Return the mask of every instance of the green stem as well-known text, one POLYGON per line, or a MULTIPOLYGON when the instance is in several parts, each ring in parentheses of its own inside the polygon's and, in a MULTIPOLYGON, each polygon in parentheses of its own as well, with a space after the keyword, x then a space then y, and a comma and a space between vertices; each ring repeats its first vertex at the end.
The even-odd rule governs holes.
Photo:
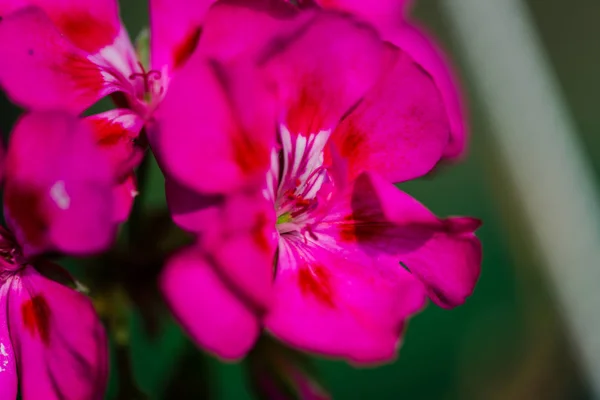
POLYGON ((134 246, 136 242, 139 242, 138 237, 142 230, 143 198, 148 179, 151 154, 145 154, 136 172, 137 182, 137 188, 138 194, 135 199, 130 215, 128 224, 129 244, 130 246, 134 246))
POLYGON ((129 346, 117 343, 116 346, 116 355, 119 373, 119 388, 117 396, 117 400, 147 400, 148 396, 138 389, 132 373, 132 367, 130 357, 129 346))

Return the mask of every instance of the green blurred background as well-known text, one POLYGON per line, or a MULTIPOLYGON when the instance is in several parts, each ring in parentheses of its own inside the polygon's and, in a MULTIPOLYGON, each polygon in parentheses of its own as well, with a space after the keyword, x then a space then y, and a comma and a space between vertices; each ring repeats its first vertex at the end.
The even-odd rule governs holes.
MULTIPOLYGON (((523 224, 523 214, 514 197, 510 181, 497 154, 489 126, 470 85, 471 80, 465 70, 440 9, 441 0, 417 0, 413 16, 436 35, 452 58, 462 79, 469 102, 472 132, 471 149, 468 159, 462 164, 442 169, 429 177, 402 186, 439 215, 473 215, 485 221, 478 234, 484 246, 484 260, 481 278, 473 296, 463 306, 451 311, 442 310, 432 305, 411 321, 398 360, 393 364, 377 368, 357 369, 338 361, 316 360, 318 370, 335 399, 586 399, 592 397, 568 342, 564 325, 557 310, 556 300, 548 284, 544 267, 531 249, 529 232, 523 224)), ((600 3, 596 0, 528 0, 527 3, 583 142, 600 184, 600 25, 600 3)), ((242 364, 223 364, 195 350, 174 323, 166 323, 155 337, 145 334, 138 314, 132 316, 132 364, 136 383, 153 399, 179 399, 212 397, 220 399, 251 399, 242 364)), ((147 22, 147 6, 144 0, 121 0, 122 16, 133 38, 147 22)), ((148 184, 147 205, 152 208, 163 207, 162 177, 154 165, 148 184)), ((0 128, 6 134, 18 111, 2 98, 0 128)), ((113 376, 109 398, 114 398, 119 379, 113 376)))

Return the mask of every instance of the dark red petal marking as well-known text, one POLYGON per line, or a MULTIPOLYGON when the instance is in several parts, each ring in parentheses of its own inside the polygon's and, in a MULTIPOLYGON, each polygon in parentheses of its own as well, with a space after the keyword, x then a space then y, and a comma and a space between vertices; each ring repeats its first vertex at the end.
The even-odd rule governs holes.
POLYGON ((339 230, 340 238, 345 242, 355 242, 356 240, 355 223, 353 215, 347 215, 339 225, 339 230))
POLYGON ((73 86, 78 92, 82 102, 93 102, 97 99, 98 95, 103 89, 105 85, 105 80, 98 66, 88 59, 80 54, 72 53, 66 53, 63 58, 57 59, 55 63, 49 67, 59 73, 69 77, 72 82, 73 86))
POLYGON ((233 156, 236 163, 246 174, 251 174, 259 171, 262 169, 267 169, 270 159, 268 151, 262 142, 252 139, 248 134, 248 133, 241 130, 235 130, 231 136, 233 148, 233 156))
POLYGON ((118 34, 118 25, 113 24, 108 20, 101 20, 86 12, 70 12, 55 19, 55 22, 61 32, 66 36, 79 48, 92 54, 113 43, 118 34))
POLYGON ((68 74, 77 86, 84 87, 95 95, 97 93, 104 87, 104 79, 98 66, 88 59, 78 54, 68 54, 63 61, 62 65, 58 65, 57 68, 68 74))
POLYGON ((381 201, 378 197, 377 193, 369 180, 360 177, 356 180, 351 200, 351 213, 347 215, 338 224, 340 231, 340 238, 345 241, 371 242, 374 240, 380 240, 384 238, 396 240, 402 240, 402 231, 388 219, 382 207, 381 201))
POLYGON ((346 126, 346 131, 343 133, 341 147, 340 151, 342 156, 348 158, 355 160, 357 158, 362 154, 366 154, 364 147, 366 143, 366 138, 363 132, 362 132, 351 123, 349 121, 346 126))
POLYGON ((201 33, 201 27, 193 28, 180 43, 176 45, 173 51, 173 64, 175 68, 177 68, 183 65, 193 53, 198 43, 201 33))
POLYGON ((271 248, 270 244, 269 239, 266 235, 266 230, 268 227, 268 219, 266 213, 261 213, 257 215, 257 220, 251 232, 254 241, 259 248, 264 252, 269 252, 271 248))
POLYGON ((346 242, 354 242, 358 241, 365 242, 384 236, 393 226, 384 220, 382 216, 373 215, 370 218, 362 216, 355 211, 352 215, 347 215, 339 225, 341 239, 346 242))
POLYGON ((313 296, 320 302, 329 307, 335 307, 333 299, 333 290, 328 271, 321 264, 305 264, 298 270, 298 282, 301 292, 305 295, 309 294, 313 296))
POLYGON ((13 185, 7 185, 5 192, 5 206, 8 213, 24 234, 24 239, 32 245, 36 246, 43 245, 46 232, 49 227, 47 211, 45 210, 43 202, 43 197, 40 191, 30 188, 26 188, 13 185))
POLYGON ((114 121, 102 118, 90 120, 90 124, 98 144, 101 146, 109 147, 117 144, 123 140, 129 140, 128 131, 124 128, 122 124, 114 121))
POLYGON ((298 97, 294 101, 289 107, 289 109, 286 121, 286 125, 290 132, 303 135, 307 135, 318 132, 323 129, 328 128, 325 126, 325 116, 326 110, 323 109, 322 98, 319 94, 323 92, 323 89, 315 83, 309 82, 306 78, 298 97))
POLYGON ((51 311, 47 302, 42 295, 36 295, 21 305, 22 318, 25 326, 31 335, 35 337, 36 333, 39 335, 45 345, 48 346, 50 339, 50 321, 51 311))

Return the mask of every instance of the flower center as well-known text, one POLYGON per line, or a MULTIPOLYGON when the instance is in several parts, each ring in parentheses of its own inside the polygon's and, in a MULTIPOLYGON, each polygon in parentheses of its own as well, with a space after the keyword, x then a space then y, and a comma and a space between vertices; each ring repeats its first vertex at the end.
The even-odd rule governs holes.
POLYGON ((299 135, 291 134, 283 124, 280 128, 281 150, 272 157, 271 177, 273 182, 274 204, 277 215, 277 229, 280 234, 305 233, 311 234, 313 225, 319 221, 318 212, 320 200, 323 195, 323 190, 329 181, 328 173, 323 164, 323 149, 330 133, 326 131, 308 135, 299 135))
POLYGON ((311 212, 318 207, 318 202, 317 198, 307 199, 290 191, 279 202, 277 222, 277 227, 280 234, 289 233, 295 231, 302 232, 306 229, 310 229, 309 225, 313 222, 313 216, 311 212))

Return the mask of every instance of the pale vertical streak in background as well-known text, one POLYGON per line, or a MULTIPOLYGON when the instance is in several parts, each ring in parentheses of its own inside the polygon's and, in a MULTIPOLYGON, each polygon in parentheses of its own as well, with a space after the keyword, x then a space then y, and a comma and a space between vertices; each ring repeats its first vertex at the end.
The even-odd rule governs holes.
POLYGON ((561 305, 564 319, 569 325, 571 339, 580 357, 596 398, 600 397, 600 204, 592 173, 557 85, 526 6, 519 0, 441 0, 441 5, 464 54, 470 77, 492 123, 498 150, 514 184, 517 195, 525 210, 535 241, 547 267, 561 305))

